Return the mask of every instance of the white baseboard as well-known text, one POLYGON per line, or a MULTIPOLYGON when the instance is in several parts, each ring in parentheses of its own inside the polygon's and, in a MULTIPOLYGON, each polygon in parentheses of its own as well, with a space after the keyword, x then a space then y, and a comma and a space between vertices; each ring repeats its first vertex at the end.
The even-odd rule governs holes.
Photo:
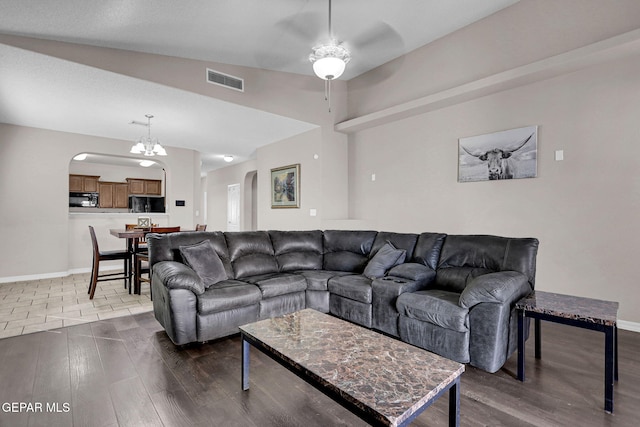
POLYGON ((621 320, 618 320, 617 324, 619 329, 627 330, 629 331, 636 332, 640 332, 640 323, 621 320))
MULTIPOLYGON (((63 272, 56 272, 39 274, 18 276, 0 277, 0 284, 5 283, 18 282, 40 280, 64 277, 75 274, 91 273, 91 268, 79 268, 77 269, 73 269, 63 272)), ((122 270, 122 266, 106 266, 101 266, 100 271, 115 270, 122 270)))

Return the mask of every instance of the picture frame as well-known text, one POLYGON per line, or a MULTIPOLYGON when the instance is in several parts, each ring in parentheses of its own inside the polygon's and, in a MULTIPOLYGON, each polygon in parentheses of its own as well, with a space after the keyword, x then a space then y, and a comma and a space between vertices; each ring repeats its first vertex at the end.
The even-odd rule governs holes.
POLYGON ((300 208, 300 163, 271 169, 271 208, 300 208))
POLYGON ((459 138, 458 155, 458 182, 469 182, 532 178, 537 177, 537 144, 538 126, 535 125, 471 137, 459 138))

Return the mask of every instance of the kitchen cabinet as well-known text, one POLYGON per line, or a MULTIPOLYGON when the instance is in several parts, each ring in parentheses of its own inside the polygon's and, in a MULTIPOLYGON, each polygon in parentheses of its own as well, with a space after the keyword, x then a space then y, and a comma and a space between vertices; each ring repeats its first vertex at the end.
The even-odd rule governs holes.
POLYGON ((162 189, 161 180, 138 179, 136 178, 126 178, 129 186, 129 194, 136 195, 162 195, 162 189))
POLYGON ((114 185, 113 192, 114 208, 128 208, 128 204, 129 188, 128 183, 115 183, 114 185))
POLYGON ((98 192, 98 184, 99 176, 95 176, 81 175, 69 174, 69 192, 98 192))
POLYGON ((98 185, 99 193, 99 208, 128 208, 128 195, 129 187, 127 183, 107 182, 100 181, 98 185))

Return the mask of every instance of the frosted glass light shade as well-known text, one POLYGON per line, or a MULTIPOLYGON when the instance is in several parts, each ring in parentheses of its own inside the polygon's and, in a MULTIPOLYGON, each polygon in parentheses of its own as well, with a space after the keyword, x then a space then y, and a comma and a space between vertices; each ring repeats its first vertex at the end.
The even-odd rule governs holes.
POLYGON ((339 78, 343 73, 346 67, 346 63, 342 59, 334 57, 325 57, 316 60, 313 64, 313 69, 316 75, 320 78, 326 80, 331 80, 339 78))

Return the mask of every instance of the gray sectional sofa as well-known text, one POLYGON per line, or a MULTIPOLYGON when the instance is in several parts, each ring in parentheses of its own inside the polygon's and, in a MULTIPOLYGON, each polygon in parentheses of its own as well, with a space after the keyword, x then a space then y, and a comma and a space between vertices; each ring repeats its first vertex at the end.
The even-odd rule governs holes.
POLYGON ((176 345, 211 340, 236 333, 240 325, 309 308, 324 312, 395 337, 461 363, 467 363, 489 372, 497 372, 516 348, 517 319, 514 313, 514 303, 534 289, 538 240, 531 238, 510 238, 482 235, 447 235, 439 233, 414 234, 370 231, 315 230, 311 231, 188 232, 148 235, 154 312, 170 338, 176 345))

